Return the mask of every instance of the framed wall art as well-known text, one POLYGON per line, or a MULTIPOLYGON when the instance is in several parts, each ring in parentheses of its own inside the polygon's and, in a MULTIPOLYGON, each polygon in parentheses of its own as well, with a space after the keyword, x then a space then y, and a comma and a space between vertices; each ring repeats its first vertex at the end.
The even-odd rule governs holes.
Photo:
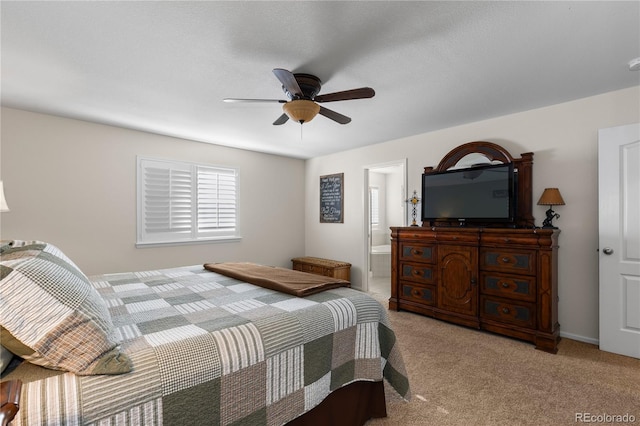
POLYGON ((344 173, 320 176, 320 223, 343 223, 344 221, 344 173))

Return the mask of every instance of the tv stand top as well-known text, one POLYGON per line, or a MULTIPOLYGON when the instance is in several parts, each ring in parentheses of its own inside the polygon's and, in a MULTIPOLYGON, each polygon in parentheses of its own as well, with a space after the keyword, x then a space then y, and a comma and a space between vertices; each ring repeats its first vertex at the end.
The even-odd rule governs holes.
POLYGON ((390 227, 392 240, 399 238, 407 240, 424 240, 444 242, 466 245, 477 245, 484 241, 484 243, 491 242, 491 244, 505 243, 514 244, 529 242, 535 244, 539 244, 551 246, 557 244, 557 240, 560 230, 556 228, 550 228, 532 227, 524 228, 490 227, 471 226, 465 227, 443 226, 424 226, 420 227, 390 227))

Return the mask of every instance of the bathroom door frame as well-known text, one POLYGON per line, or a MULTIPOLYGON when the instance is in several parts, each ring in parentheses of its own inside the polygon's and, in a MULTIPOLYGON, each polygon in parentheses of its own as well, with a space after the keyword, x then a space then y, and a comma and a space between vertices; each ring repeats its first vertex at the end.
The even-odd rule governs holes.
MULTIPOLYGON (((402 200, 408 200, 407 189, 407 178, 408 158, 395 160, 372 164, 363 166, 364 170, 364 185, 362 193, 364 218, 363 219, 364 228, 363 231, 363 263, 364 267, 363 274, 363 285, 362 289, 365 293, 369 291, 369 272, 371 267, 370 262, 370 226, 370 217, 369 188, 370 182, 369 175, 371 171, 375 172, 378 169, 382 169, 392 167, 400 167, 402 175, 401 178, 402 186, 401 190, 402 200)), ((408 209, 406 201, 403 205, 403 226, 407 226, 408 209)))

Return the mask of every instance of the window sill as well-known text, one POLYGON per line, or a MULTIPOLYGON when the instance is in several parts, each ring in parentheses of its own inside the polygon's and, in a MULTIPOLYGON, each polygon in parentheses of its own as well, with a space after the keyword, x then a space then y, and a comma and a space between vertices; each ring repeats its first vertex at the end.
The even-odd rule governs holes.
POLYGON ((144 242, 136 242, 136 248, 150 248, 155 247, 178 246, 184 245, 205 244, 209 244, 226 243, 237 242, 242 240, 242 236, 230 236, 226 237, 206 238, 196 240, 182 241, 166 241, 144 242))

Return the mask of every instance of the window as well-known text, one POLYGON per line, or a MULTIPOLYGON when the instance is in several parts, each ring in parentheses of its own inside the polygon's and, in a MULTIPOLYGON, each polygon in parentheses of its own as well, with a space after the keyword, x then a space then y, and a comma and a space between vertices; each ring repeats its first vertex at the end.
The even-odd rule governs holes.
POLYGON ((137 210, 138 220, 137 245, 238 239, 237 208, 238 173, 236 168, 224 168, 200 164, 161 160, 138 157, 138 197, 137 210))
POLYGON ((372 229, 378 229, 380 220, 379 215, 379 191, 378 187, 370 187, 370 221, 372 229))

